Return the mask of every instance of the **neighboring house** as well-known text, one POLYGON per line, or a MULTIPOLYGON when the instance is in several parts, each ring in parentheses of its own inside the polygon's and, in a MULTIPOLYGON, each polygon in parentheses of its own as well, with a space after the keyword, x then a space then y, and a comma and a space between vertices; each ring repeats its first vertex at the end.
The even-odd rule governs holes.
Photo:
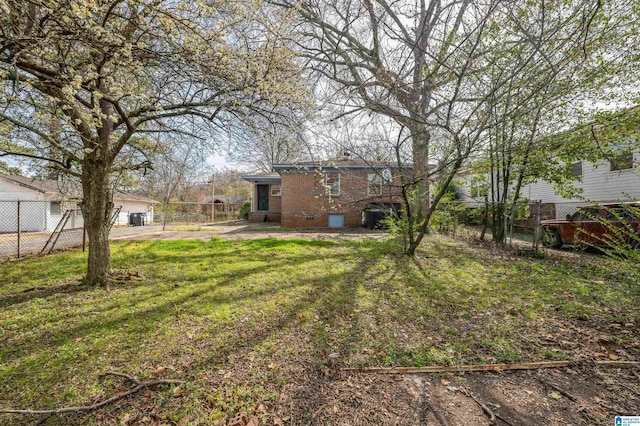
MULTIPOLYGON (((543 219, 550 219, 563 218, 568 214, 572 214, 580 207, 593 203, 600 203, 636 200, 640 199, 640 173, 638 169, 640 162, 640 150, 622 155, 610 160, 600 160, 595 163, 587 161, 578 161, 572 164, 572 172, 575 177, 574 188, 580 190, 579 198, 565 198, 553 183, 541 180, 523 186, 520 193, 520 198, 524 200, 541 201, 543 206, 543 219)), ((459 178, 461 199, 470 207, 478 206, 484 203, 483 188, 487 186, 486 180, 477 175, 466 173, 459 178)), ((489 201, 491 196, 489 192, 489 201)))
POLYGON ((603 160, 593 163, 586 161, 579 161, 572 164, 572 172, 576 179, 574 186, 582 190, 579 198, 565 198, 555 189, 553 184, 541 180, 523 187, 522 196, 531 200, 540 200, 544 203, 556 203, 577 202, 586 200, 598 202, 606 202, 625 201, 633 199, 640 199, 640 173, 637 168, 640 163, 640 150, 617 157, 611 161, 603 160))
POLYGON ((544 215, 541 219, 559 219, 575 212, 579 208, 594 203, 640 200, 640 173, 637 166, 640 162, 640 151, 622 155, 610 160, 600 160, 595 163, 584 161, 579 161, 572 164, 572 172, 576 179, 573 185, 576 189, 580 189, 580 198, 566 198, 558 191, 554 187, 553 183, 541 180, 523 187, 521 194, 523 198, 542 201, 544 215))
POLYGON ((469 207, 475 207, 484 203, 484 195, 486 191, 485 186, 487 186, 485 175, 476 173, 469 170, 463 170, 457 175, 452 183, 456 184, 457 188, 456 189, 460 197, 460 201, 464 202, 465 205, 469 207))
MULTIPOLYGON (((214 200, 215 212, 238 212, 240 207, 249 198, 245 195, 234 195, 216 194, 214 200)), ((207 195, 202 203, 201 208, 202 213, 210 215, 211 213, 211 195, 207 195)))
POLYGON ((148 225, 153 223, 154 211, 154 207, 158 202, 147 197, 122 191, 115 191, 113 197, 114 208, 120 207, 120 211, 113 225, 129 225, 130 223, 131 216, 135 214, 144 214, 144 225, 148 225))
MULTIPOLYGON (((83 219, 78 206, 81 200, 80 191, 75 187, 68 187, 59 181, 45 179, 41 180, 27 177, 0 175, 0 233, 10 233, 17 232, 18 218, 18 209, 20 213, 20 231, 28 232, 53 231, 61 220, 66 210, 75 211, 70 216, 66 228, 83 228, 83 219)), ((122 208, 115 223, 125 225, 129 223, 129 215, 133 213, 146 213, 146 217, 151 221, 155 201, 145 197, 120 191, 116 191, 114 195, 114 205, 122 208)))
POLYGON ((282 226, 291 228, 308 227, 333 227, 337 228, 362 226, 363 211, 373 205, 399 203, 400 199, 393 184, 398 178, 396 168, 386 163, 367 163, 356 160, 337 160, 321 162, 273 165, 273 169, 276 173, 244 176, 242 178, 252 183, 251 210, 249 220, 256 222, 279 222, 282 226))

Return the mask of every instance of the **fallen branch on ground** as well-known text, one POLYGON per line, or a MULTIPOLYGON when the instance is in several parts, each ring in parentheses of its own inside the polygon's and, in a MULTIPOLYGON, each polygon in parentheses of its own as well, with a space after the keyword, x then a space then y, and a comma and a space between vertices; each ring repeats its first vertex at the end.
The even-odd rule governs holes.
POLYGON ((501 405, 489 403, 484 403, 477 399, 473 393, 467 388, 461 385, 458 390, 466 396, 471 398, 481 407, 483 411, 489 418, 490 425, 496 425, 496 418, 499 419, 509 426, 513 426, 513 424, 503 417, 496 412, 490 409, 489 404, 499 410, 500 406, 501 405))
POLYGON ((0 413, 19 414, 42 415, 52 415, 66 413, 72 413, 88 411, 92 411, 100 408, 121 399, 133 394, 145 388, 163 384, 183 384, 184 381, 177 380, 163 379, 147 381, 139 381, 130 375, 113 371, 108 371, 104 375, 111 375, 125 378, 132 382, 135 386, 126 391, 102 401, 91 405, 72 407, 65 407, 56 409, 44 410, 12 409, 0 409, 0 413))
POLYGON ((537 380, 541 382, 543 384, 553 389, 571 400, 571 401, 576 402, 577 398, 568 392, 566 391, 558 385, 547 380, 541 377, 537 377, 537 380))
POLYGON ((405 367, 342 368, 341 370, 344 371, 366 373, 393 374, 435 373, 445 372, 496 371, 519 370, 526 370, 548 368, 557 368, 575 366, 593 366, 619 368, 633 368, 640 367, 640 362, 636 361, 602 361, 580 360, 572 361, 559 361, 537 362, 510 364, 487 364, 452 366, 405 367))
POLYGON ((467 391, 469 395, 482 409, 485 414, 489 417, 489 421, 490 425, 495 425, 496 421, 496 417, 494 412, 485 404, 477 399, 471 392, 467 390, 467 391))

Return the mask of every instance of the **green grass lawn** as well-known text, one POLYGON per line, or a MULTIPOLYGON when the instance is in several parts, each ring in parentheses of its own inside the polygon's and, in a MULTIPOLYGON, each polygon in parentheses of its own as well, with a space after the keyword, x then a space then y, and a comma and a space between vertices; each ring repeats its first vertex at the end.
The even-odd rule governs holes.
MULTIPOLYGON (((112 244, 114 270, 139 271, 143 277, 115 283, 111 291, 78 285, 84 270, 85 254, 75 251, 0 265, 0 408, 46 408, 93 403, 125 389, 121 380, 98 377, 107 370, 117 370, 144 379, 155 377, 186 379, 186 385, 156 388, 92 414, 53 417, 47 424, 110 423, 136 411, 147 410, 166 423, 211 424, 241 411, 262 416, 282 397, 283 390, 302 383, 335 367, 450 364, 542 360, 609 356, 621 359, 638 359, 639 285, 638 266, 602 256, 531 259, 516 257, 436 236, 426 243, 415 260, 395 255, 390 242, 367 240, 290 240, 268 239, 245 241, 120 241, 112 244), (599 340, 605 339, 611 352, 604 352, 599 340)), ((0 414, 0 425, 34 420, 0 414)))

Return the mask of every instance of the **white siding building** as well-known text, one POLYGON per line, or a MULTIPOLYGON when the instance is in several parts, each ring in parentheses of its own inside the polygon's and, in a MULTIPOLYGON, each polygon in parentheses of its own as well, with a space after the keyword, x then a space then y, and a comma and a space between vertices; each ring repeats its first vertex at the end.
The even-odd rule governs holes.
MULTIPOLYGON (((563 218, 580 207, 596 202, 598 203, 635 200, 640 200, 640 172, 638 168, 640 161, 640 150, 632 153, 620 156, 612 162, 608 160, 600 160, 595 163, 580 161, 573 164, 572 170, 576 178, 573 187, 581 190, 580 198, 564 198, 553 183, 542 180, 523 186, 520 195, 521 199, 533 201, 542 201, 543 205, 551 207, 545 211, 552 212, 548 218, 563 218)), ((469 207, 481 205, 484 201, 479 192, 481 184, 476 176, 467 173, 459 179, 461 186, 459 190, 462 199, 469 207)))
POLYGON ((626 200, 640 199, 640 173, 637 168, 640 161, 640 151, 628 155, 625 161, 620 162, 617 167, 607 160, 601 160, 595 163, 591 163, 587 161, 581 161, 574 164, 573 170, 577 178, 582 177, 582 182, 578 179, 574 185, 582 190, 581 198, 564 198, 554 187, 552 183, 540 181, 525 186, 522 191, 522 196, 531 200, 540 200, 544 203, 556 203, 579 202, 584 199, 597 202, 628 201, 626 200))
POLYGON ((154 205, 156 202, 145 197, 138 196, 134 194, 130 194, 121 192, 117 192, 114 196, 114 207, 120 207, 120 211, 114 223, 115 226, 129 225, 129 215, 136 213, 144 213, 145 217, 144 221, 145 225, 153 223, 154 209, 154 205))
MULTIPOLYGON (((83 219, 79 209, 80 198, 77 188, 66 188, 64 184, 54 180, 41 180, 18 176, 10 176, 0 175, 0 233, 14 233, 18 231, 18 215, 20 219, 20 231, 25 232, 34 232, 53 231, 61 220, 65 211, 71 210, 76 212, 69 215, 66 229, 83 228, 83 219)), ((148 198, 123 192, 117 191, 114 195, 114 206, 122 208, 115 224, 125 225, 129 224, 129 215, 133 213, 146 213, 145 224, 153 222, 153 207, 156 202, 148 198)))

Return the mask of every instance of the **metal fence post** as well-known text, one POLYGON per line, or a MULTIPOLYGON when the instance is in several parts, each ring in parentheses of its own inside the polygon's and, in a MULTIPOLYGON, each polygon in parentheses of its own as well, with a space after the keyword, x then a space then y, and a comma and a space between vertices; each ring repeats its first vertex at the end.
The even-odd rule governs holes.
POLYGON ((534 236, 534 248, 536 251, 539 250, 540 235, 541 217, 541 207, 542 201, 538 199, 537 203, 537 207, 536 220, 534 236))
POLYGON ((503 242, 504 246, 507 246, 508 226, 508 216, 507 205, 506 200, 503 204, 503 222, 504 220, 503 227, 503 242))
POLYGON ((17 257, 20 258, 21 254, 21 217, 20 219, 21 213, 21 203, 19 199, 17 202, 17 257))

